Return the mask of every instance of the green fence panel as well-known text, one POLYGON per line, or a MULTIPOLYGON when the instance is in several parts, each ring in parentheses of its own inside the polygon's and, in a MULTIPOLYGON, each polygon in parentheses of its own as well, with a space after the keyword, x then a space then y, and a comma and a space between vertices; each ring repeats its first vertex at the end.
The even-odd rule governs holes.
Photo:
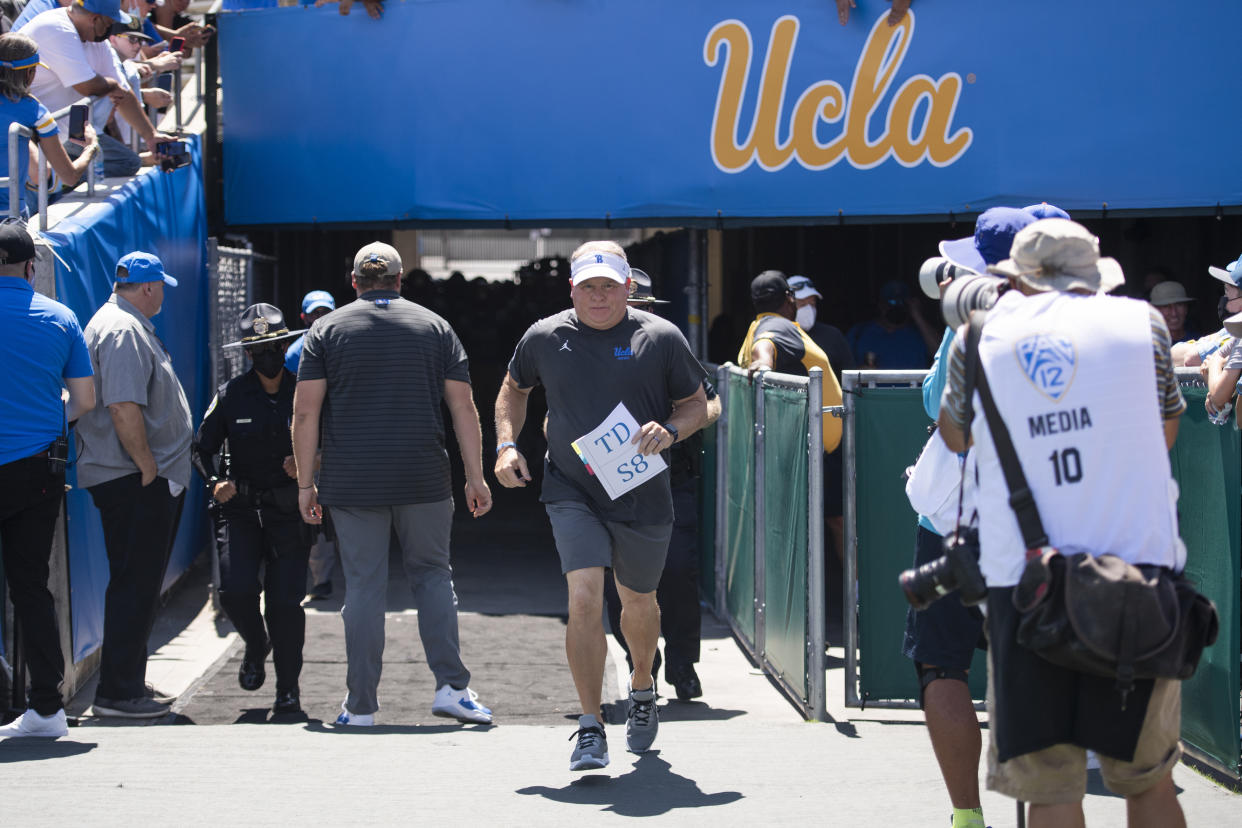
MULTIPOLYGON (((859 589, 859 693, 862 700, 917 700, 920 688, 911 661, 902 654, 907 603, 897 583, 898 574, 913 563, 917 518, 904 492, 903 471, 914 463, 926 439, 928 421, 919 388, 859 388, 854 411, 856 443, 856 528, 859 589)), ((969 673, 972 697, 983 700, 986 692, 986 657, 978 651, 969 673)))
POLYGON ((714 599, 715 593, 715 561, 717 462, 717 444, 718 434, 717 427, 715 423, 702 430, 702 451, 699 484, 699 583, 702 594, 714 599))
POLYGON ((725 577, 726 611, 737 627, 749 641, 754 642, 754 451, 754 394, 752 385, 746 378, 731 375, 729 379, 727 445, 728 478, 725 495, 726 521, 725 577))
POLYGON ((1195 676, 1183 683, 1182 732, 1184 741, 1237 775, 1239 771, 1239 627, 1239 551, 1242 546, 1242 509, 1240 503, 1242 464, 1239 435, 1232 426, 1220 427, 1208 423, 1203 405, 1206 389, 1199 387, 1183 387, 1189 407, 1181 419, 1178 437, 1170 457, 1180 488, 1179 508, 1181 535, 1188 548, 1186 572, 1216 604, 1222 625, 1217 643, 1205 651, 1195 676))
POLYGON ((808 698, 806 657, 807 623, 807 432, 808 426, 807 395, 794 389, 769 387, 764 390, 764 507, 765 511, 764 546, 765 657, 790 687, 802 689, 804 699, 808 698))

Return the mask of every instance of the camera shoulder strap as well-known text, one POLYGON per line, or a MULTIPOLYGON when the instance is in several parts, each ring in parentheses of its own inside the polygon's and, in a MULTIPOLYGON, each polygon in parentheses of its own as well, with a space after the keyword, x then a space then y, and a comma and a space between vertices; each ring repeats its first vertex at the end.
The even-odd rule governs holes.
POLYGON ((1048 546, 1048 538, 1007 427, 995 405, 979 355, 979 344, 986 315, 976 310, 970 316, 966 346, 966 373, 968 401, 973 400, 973 390, 978 391, 990 432, 1010 495, 1009 503, 1015 513, 1024 542, 1029 550, 1048 546))

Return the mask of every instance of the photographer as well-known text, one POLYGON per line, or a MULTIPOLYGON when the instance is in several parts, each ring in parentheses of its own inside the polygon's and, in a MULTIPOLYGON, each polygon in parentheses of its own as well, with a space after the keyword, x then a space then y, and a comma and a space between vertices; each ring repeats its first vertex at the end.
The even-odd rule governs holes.
MULTIPOLYGON (((903 652, 913 662, 920 681, 920 701, 931 740, 954 811, 951 828, 981 828, 984 824, 978 785, 978 768, 982 742, 981 731, 967 682, 974 650, 983 642, 983 617, 976 607, 965 607, 955 594, 920 611, 908 609, 903 652)), ((974 457, 970 455, 951 464, 939 479, 914 481, 906 488, 919 515, 914 566, 924 566, 944 554, 944 539, 960 516, 963 523, 971 524, 974 511, 973 484, 974 457), (930 503, 922 508, 914 503, 913 484, 924 490, 934 489, 946 515, 936 515, 930 503), (960 490, 965 482, 967 495, 960 490)), ((977 221, 974 236, 941 242, 939 249, 944 258, 926 264, 945 262, 950 265, 919 276, 925 291, 931 298, 935 279, 934 296, 942 300, 954 278, 973 276, 1006 257, 1018 230, 1037 220, 1028 211, 1003 207, 986 210, 977 221)), ((955 331, 947 329, 923 385, 924 410, 933 421, 938 417, 955 331)), ((948 452, 941 439, 933 435, 924 452, 948 452)), ((921 459, 916 468, 925 475, 940 470, 921 459)))
MULTIPOLYGON (((1101 295, 1125 281, 1116 260, 1098 257, 1098 240, 1082 226, 1064 219, 1042 219, 1015 236, 1010 258, 988 270, 1008 279, 1012 287, 991 309, 977 349, 978 366, 1010 435, 1051 546, 1111 553, 1130 563, 1161 566, 1177 573, 1185 566, 1185 548, 1178 539, 1175 494, 1168 456, 1185 405, 1173 370, 1167 329, 1161 314, 1142 301, 1101 295)), ((987 585, 987 627, 989 643, 989 788, 1030 803, 1030 826, 1083 825, 1087 748, 1098 753, 1105 786, 1126 799, 1129 825, 1184 825, 1170 771, 1180 758, 1180 682, 1167 679, 1136 680, 1126 696, 1119 693, 1116 681, 1056 666, 1017 642, 1018 613, 1012 597, 1025 566, 1026 548, 979 393, 966 394, 968 330, 962 329, 950 353, 949 378, 938 419, 942 437, 951 450, 964 451, 972 441, 977 446, 980 568, 987 585)))

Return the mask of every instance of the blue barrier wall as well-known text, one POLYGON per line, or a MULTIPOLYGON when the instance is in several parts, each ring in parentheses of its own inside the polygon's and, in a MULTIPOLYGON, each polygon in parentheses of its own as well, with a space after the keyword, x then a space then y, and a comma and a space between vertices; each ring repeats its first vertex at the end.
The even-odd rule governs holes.
POLYGON ((372 20, 358 7, 342 18, 334 5, 261 9, 222 14, 219 21, 224 100, 226 217, 230 224, 411 221, 691 220, 939 214, 1048 199, 1072 211, 1242 205, 1242 157, 1227 150, 1227 137, 1242 129, 1242 76, 1228 67, 1242 23, 1242 3, 1217 0, 1172 7, 1156 0, 1014 3, 977 0, 920 3, 897 30, 885 24, 888 3, 862 0, 844 28, 828 0, 561 0, 404 0, 387 3, 382 21, 372 20))
MULTIPOLYGON (((109 296, 116 262, 124 254, 137 249, 155 253, 161 258, 167 271, 179 280, 178 288, 168 288, 163 309, 152 321, 168 349, 191 406, 196 425, 210 400, 208 344, 208 287, 206 251, 206 217, 199 142, 191 138, 193 163, 169 174, 152 173, 139 177, 113 192, 105 205, 87 207, 44 234, 57 252, 56 283, 58 299, 74 311, 83 327, 109 296)), ((100 518, 87 491, 76 488, 76 473, 70 468, 68 482, 75 486, 66 497, 73 631, 73 658, 78 661, 97 647, 102 639, 104 594, 109 577, 100 518)), ((192 479, 164 585, 185 571, 208 537, 203 487, 192 479)))

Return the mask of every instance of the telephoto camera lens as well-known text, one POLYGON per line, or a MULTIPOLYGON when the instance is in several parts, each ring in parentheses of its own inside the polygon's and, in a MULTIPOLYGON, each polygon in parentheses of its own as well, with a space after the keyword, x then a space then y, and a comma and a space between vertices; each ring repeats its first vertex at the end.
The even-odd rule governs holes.
POLYGON ((974 606, 986 600, 987 587, 978 564, 979 550, 978 534, 975 528, 961 528, 945 538, 945 555, 914 569, 906 570, 899 575, 899 582, 908 601, 915 610, 924 610, 937 600, 957 590, 962 604, 966 606, 974 606))
POLYGON ((921 288, 925 295, 934 300, 941 299, 939 284, 947 279, 954 280, 964 276, 976 275, 972 270, 955 264, 945 257, 938 256, 927 259, 919 269, 918 280, 921 288))
POLYGON ((1007 284, 1007 280, 989 275, 968 275, 956 279, 948 286, 941 301, 941 309, 946 323, 949 327, 957 329, 968 320, 970 312, 976 310, 986 310, 992 307, 1007 284))

